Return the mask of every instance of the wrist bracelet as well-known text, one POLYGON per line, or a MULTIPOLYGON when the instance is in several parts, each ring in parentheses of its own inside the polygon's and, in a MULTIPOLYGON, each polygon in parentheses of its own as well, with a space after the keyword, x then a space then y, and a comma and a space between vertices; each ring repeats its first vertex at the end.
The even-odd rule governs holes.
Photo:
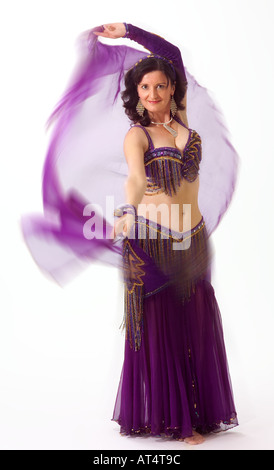
POLYGON ((124 22, 125 23, 123 23, 126 29, 126 32, 124 36, 122 37, 124 38, 128 36, 129 32, 128 24, 124 22))
POLYGON ((137 214, 137 210, 134 205, 128 204, 123 204, 119 206, 114 210, 114 216, 120 217, 124 215, 125 214, 131 214, 135 216, 136 218, 137 214))

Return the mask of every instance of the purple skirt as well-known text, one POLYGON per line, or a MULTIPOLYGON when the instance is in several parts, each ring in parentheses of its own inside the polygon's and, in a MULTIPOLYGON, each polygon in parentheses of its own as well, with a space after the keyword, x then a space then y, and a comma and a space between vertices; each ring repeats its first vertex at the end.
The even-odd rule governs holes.
POLYGON ((137 215, 135 227, 135 240, 126 239, 124 255, 125 263, 125 321, 126 333, 124 361, 112 420, 118 423, 122 434, 137 434, 166 435, 178 440, 192 435, 193 429, 202 434, 228 429, 238 424, 227 362, 220 312, 210 280, 211 251, 204 219, 187 233, 176 232, 137 215))

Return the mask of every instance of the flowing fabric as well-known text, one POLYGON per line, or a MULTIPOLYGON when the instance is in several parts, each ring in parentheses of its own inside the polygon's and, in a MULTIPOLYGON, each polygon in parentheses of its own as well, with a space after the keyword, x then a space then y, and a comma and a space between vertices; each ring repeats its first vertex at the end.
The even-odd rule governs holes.
MULTIPOLYGON (((41 270, 63 286, 94 261, 122 268, 122 241, 110 238, 113 224, 113 208, 125 202, 124 184, 128 174, 128 169, 123 153, 123 138, 131 125, 122 108, 121 94, 125 72, 148 53, 123 45, 115 46, 104 44, 90 30, 83 34, 78 41, 79 61, 66 91, 49 120, 53 127, 43 170, 42 190, 44 214, 31 213, 22 215, 21 226, 23 237, 35 261, 41 270)), ((188 83, 188 118, 190 127, 197 130, 202 138, 203 156, 200 169, 199 208, 205 219, 209 235, 215 230, 231 201, 236 181, 238 156, 230 141, 220 112, 206 89, 201 87, 185 66, 185 72, 188 83)))
MULTIPOLYGON (((139 238, 124 242, 131 245, 133 253, 139 247, 138 254, 139 264, 149 254, 161 273, 165 274, 161 284, 151 292, 151 286, 146 286, 146 272, 142 278, 144 286, 142 316, 139 320, 141 327, 136 332, 136 349, 132 347, 134 330, 131 326, 132 310, 128 309, 127 332, 125 344, 124 362, 119 385, 113 415, 113 421, 119 422, 121 434, 140 434, 165 435, 180 439, 191 436, 193 429, 201 433, 215 432, 228 429, 238 424, 227 361, 220 312, 210 280, 210 270, 211 250, 204 220, 188 232, 177 233, 137 215, 135 224, 139 232, 146 233, 146 238, 139 238), (185 244, 190 238, 191 242, 187 249, 173 250, 172 244, 180 245, 185 244), (151 230, 157 233, 157 238, 148 236, 151 230)), ((126 276, 125 297, 135 280, 139 286, 140 272, 132 263, 131 280, 126 276)))

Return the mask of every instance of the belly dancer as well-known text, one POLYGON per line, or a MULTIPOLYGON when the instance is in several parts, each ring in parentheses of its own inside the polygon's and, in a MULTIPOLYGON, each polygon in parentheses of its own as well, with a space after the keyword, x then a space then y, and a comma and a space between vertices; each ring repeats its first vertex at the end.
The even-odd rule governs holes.
POLYGON ((131 25, 123 24, 105 25, 104 32, 95 34, 114 38, 127 36, 140 43, 152 52, 148 56, 138 61, 125 75, 125 89, 122 94, 125 111, 133 124, 124 139, 124 151, 129 170, 129 175, 126 184, 126 204, 115 211, 118 217, 114 230, 115 235, 122 232, 125 237, 123 244, 125 291, 125 322, 126 334, 124 363, 113 416, 113 420, 120 424, 122 434, 164 434, 194 444, 204 442, 203 434, 231 427, 238 423, 232 395, 219 309, 210 280, 210 268, 211 254, 206 226, 198 203, 199 181, 199 168, 202 157, 202 142, 197 130, 188 128, 186 105, 187 84, 184 68, 179 51, 164 40, 131 25))
POLYGON ((38 266, 62 286, 91 261, 98 260, 120 267, 124 283, 124 313, 125 343, 124 360, 112 418, 120 427, 121 434, 148 435, 164 435, 193 444, 203 443, 206 434, 232 428, 238 424, 227 360, 220 313, 211 280, 212 254, 210 236, 228 207, 235 187, 237 155, 228 138, 218 110, 206 91, 186 70, 179 49, 163 38, 128 23, 115 23, 94 28, 81 36, 80 41, 82 53, 80 63, 67 90, 50 118, 55 123, 43 170, 43 194, 44 216, 30 215, 22 217, 23 236, 38 266), (128 39, 142 45, 146 52, 124 45, 104 44, 100 37, 128 39), (109 194, 117 200, 110 215, 100 211, 109 194), (91 230, 92 216, 97 223, 96 230, 91 230))

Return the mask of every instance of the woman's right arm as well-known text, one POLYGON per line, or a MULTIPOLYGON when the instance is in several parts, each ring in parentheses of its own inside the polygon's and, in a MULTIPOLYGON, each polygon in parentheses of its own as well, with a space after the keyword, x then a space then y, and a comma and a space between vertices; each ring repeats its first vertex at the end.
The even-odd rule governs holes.
POLYGON ((147 186, 147 182, 144 163, 144 155, 147 145, 147 140, 145 134, 140 128, 132 127, 126 135, 124 142, 124 152, 128 167, 128 177, 125 184, 126 196, 126 203, 134 205, 137 210, 138 205, 141 201, 147 186))
MULTIPOLYGON (((126 203, 135 206, 136 210, 138 210, 138 206, 142 199, 147 186, 147 182, 144 164, 144 155, 147 145, 147 140, 145 134, 140 128, 132 127, 126 135, 124 142, 124 152, 128 167, 128 176, 125 185, 126 203)), ((134 222, 134 217, 130 214, 125 214, 116 221, 115 226, 115 236, 122 231, 124 236, 129 236, 131 226, 134 222)))

